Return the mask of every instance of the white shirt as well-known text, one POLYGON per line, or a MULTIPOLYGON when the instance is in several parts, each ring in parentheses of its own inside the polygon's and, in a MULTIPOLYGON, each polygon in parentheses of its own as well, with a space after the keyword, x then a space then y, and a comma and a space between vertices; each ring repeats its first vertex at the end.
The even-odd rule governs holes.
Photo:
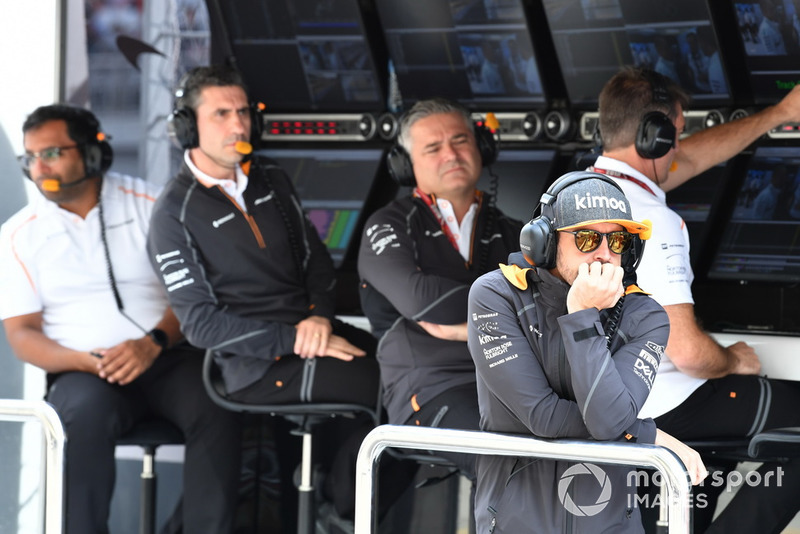
MULTIPOLYGON (((44 334, 64 346, 77 350, 88 350, 113 346, 127 339, 140 338, 144 333, 119 313, 111 288, 100 230, 99 210, 96 205, 83 219, 39 195, 28 204, 0 227, 0 319, 39 312, 43 314, 44 334)), ((136 178, 109 173, 103 178, 102 199, 107 238, 115 277, 125 311, 146 330, 153 328, 162 317, 168 304, 163 287, 154 273, 145 249, 151 211, 158 192, 156 187, 136 178)))
POLYGON ((471 250, 471 240, 474 221, 478 207, 477 203, 473 203, 459 225, 451 203, 447 200, 436 198, 438 208, 443 220, 447 226, 457 242, 459 251, 465 261, 469 261, 469 257, 471 250))
MULTIPOLYGON (((679 215, 667 207, 665 193, 651 180, 625 163, 601 155, 594 164, 595 168, 616 171, 636 178, 649 187, 650 191, 631 181, 610 177, 622 188, 632 207, 633 220, 649 219, 653 226, 652 236, 646 243, 643 259, 637 269, 637 285, 652 296, 662 306, 686 303, 694 304, 691 292, 693 273, 690 265, 688 232, 685 223, 679 215)), ((640 418, 657 417, 678 406, 705 381, 685 374, 678 370, 665 353, 661 361, 652 390, 639 414, 640 418)))
POLYGON ((192 173, 200 183, 207 187, 213 187, 219 185, 225 192, 229 196, 234 199, 237 204, 243 212, 247 212, 243 194, 247 187, 248 183, 248 176, 245 174, 240 165, 236 166, 235 170, 236 180, 214 178, 199 170, 192 161, 190 155, 190 151, 186 150, 184 154, 184 160, 192 173))

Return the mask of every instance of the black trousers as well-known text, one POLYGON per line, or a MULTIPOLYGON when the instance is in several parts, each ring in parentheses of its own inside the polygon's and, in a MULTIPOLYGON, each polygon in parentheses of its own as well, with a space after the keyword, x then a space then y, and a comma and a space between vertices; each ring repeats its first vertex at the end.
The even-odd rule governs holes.
MULTIPOLYGON (((679 406, 655 420, 658 427, 677 438, 685 441, 711 439, 749 437, 758 431, 787 426, 800 426, 800 383, 780 380, 771 380, 749 375, 731 375, 718 379, 708 380, 679 406)), ((742 482, 735 497, 705 532, 711 533, 754 532, 761 534, 780 533, 800 509, 800 462, 792 459, 784 463, 766 462, 747 481, 742 482)), ((719 476, 716 481, 712 475, 700 486, 694 488, 695 507, 705 502, 704 491, 708 490, 712 500, 716 502, 715 494, 721 491, 719 476)), ((703 532, 705 525, 695 523, 695 532, 703 532)), ((710 519, 710 513, 700 510, 698 516, 710 519)))
MULTIPOLYGON (((344 337, 367 352, 366 357, 357 357, 349 362, 330 357, 304 359, 294 354, 283 356, 273 364, 262 378, 250 386, 230 394, 231 399, 250 404, 282 404, 306 402, 323 403, 352 403, 375 409, 379 409, 380 381, 379 369, 375 356, 377 341, 370 333, 339 321, 333 321, 334 334, 344 337)), ((374 421, 364 414, 353 419, 337 418, 325 423, 315 437, 315 461, 319 463, 327 475, 323 488, 324 494, 334 505, 340 516, 352 517, 355 507, 355 463, 361 442, 368 432, 374 428, 374 421)))
MULTIPOLYGON (((479 430, 480 417, 477 394, 477 386, 473 383, 452 388, 426 402, 405 424, 443 428, 465 430, 479 430)), ((476 455, 463 453, 437 452, 436 455, 449 459, 457 465, 462 474, 474 482, 476 478, 476 455)))
POLYGON ((137 421, 152 415, 168 419, 183 431, 186 443, 183 476, 182 520, 184 532, 233 532, 240 479, 241 431, 239 415, 217 407, 207 396, 202 383, 203 351, 184 345, 167 350, 159 356, 151 367, 133 382, 125 386, 113 385, 89 373, 71 372, 51 376, 46 400, 52 404, 62 420, 67 433, 66 454, 66 534, 107 534, 109 510, 115 479, 115 440, 132 428, 137 421))

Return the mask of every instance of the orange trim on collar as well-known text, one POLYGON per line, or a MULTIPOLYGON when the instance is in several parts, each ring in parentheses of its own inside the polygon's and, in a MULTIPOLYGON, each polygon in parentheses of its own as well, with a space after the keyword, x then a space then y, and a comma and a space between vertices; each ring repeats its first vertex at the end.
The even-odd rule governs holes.
POLYGON ((511 265, 499 264, 499 267, 504 276, 516 287, 521 290, 526 290, 528 286, 526 275, 530 268, 522 268, 516 265, 511 265))
POLYGON ((627 295, 633 293, 640 293, 646 295, 650 295, 650 294, 644 291, 636 285, 632 284, 627 287, 625 291, 625 295, 627 295))

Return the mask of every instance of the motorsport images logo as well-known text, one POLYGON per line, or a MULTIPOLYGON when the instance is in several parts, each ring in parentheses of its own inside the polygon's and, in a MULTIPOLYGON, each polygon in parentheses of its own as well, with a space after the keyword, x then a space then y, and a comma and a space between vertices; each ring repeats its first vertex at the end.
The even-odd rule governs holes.
POLYGON ((607 506, 610 499, 612 490, 610 481, 603 469, 591 463, 578 463, 567 469, 559 480, 558 489, 558 496, 560 501, 566 510, 576 516, 593 516, 599 513, 607 506), (601 489, 600 494, 594 504, 576 504, 568 492, 570 485, 574 477, 587 475, 594 477, 601 489))

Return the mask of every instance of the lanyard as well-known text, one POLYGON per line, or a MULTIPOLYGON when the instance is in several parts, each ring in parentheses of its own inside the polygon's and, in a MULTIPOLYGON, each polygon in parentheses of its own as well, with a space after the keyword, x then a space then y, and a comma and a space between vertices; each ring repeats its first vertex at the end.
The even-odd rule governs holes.
POLYGON ((629 181, 634 183, 644 189, 648 192, 654 196, 656 196, 655 192, 644 182, 641 180, 632 176, 616 171, 598 168, 591 165, 587 170, 600 174, 602 174, 629 181))

